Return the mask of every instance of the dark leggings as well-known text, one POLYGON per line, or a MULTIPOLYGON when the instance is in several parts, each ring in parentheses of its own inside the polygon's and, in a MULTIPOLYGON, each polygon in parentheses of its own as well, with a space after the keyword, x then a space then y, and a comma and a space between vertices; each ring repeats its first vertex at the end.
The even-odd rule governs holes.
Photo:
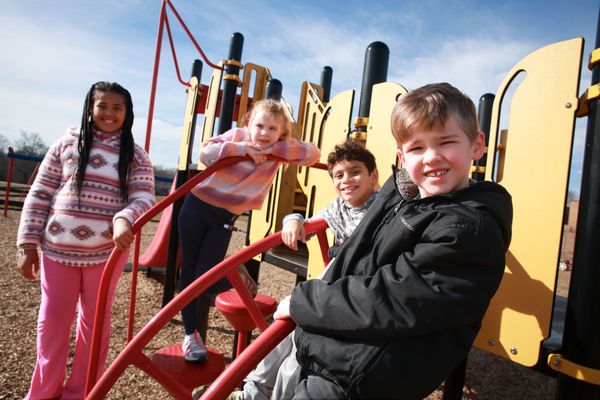
MULTIPOLYGON (((178 220, 179 238, 182 258, 179 289, 181 291, 206 272, 224 259, 232 234, 231 229, 226 229, 224 225, 233 225, 237 216, 224 209, 213 206, 201 200, 190 193, 185 200, 180 212, 178 220)), ((182 309, 182 318, 186 334, 192 334, 196 328, 197 317, 196 302, 194 301, 182 309)), ((222 279, 209 288, 210 293, 217 293, 231 288, 226 279, 222 279)))

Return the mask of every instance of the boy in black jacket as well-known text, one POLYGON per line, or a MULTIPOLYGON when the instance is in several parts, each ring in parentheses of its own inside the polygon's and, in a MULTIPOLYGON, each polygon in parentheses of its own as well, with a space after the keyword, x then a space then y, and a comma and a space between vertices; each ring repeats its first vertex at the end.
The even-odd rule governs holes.
POLYGON ((511 198, 507 191, 493 182, 474 182, 469 179, 471 162, 484 154, 484 135, 479 129, 474 105, 468 97, 447 83, 424 86, 400 97, 392 113, 392 132, 397 142, 399 159, 419 188, 416 198, 403 198, 397 188, 395 170, 352 236, 343 244, 323 279, 303 282, 279 306, 274 318, 292 318, 296 323, 295 339, 298 359, 302 369, 297 382, 286 387, 286 398, 321 399, 366 398, 423 399, 437 387, 456 364, 465 358, 480 327, 485 311, 501 280, 511 236, 512 210, 511 198))

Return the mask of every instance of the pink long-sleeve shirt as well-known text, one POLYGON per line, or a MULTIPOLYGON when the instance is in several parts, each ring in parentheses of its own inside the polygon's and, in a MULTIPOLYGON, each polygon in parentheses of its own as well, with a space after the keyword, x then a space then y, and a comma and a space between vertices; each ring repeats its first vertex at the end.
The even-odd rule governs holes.
POLYGON ((50 147, 41 165, 37 176, 24 203, 17 238, 17 245, 28 243, 41 245, 42 250, 48 258, 66 265, 82 267, 100 264, 106 261, 114 246, 112 239, 112 231, 113 221, 118 218, 126 218, 131 224, 154 204, 154 173, 149 157, 141 147, 135 145, 134 158, 128 178, 128 201, 124 202, 121 197, 118 170, 120 139, 120 133, 110 134, 95 133, 80 198, 76 195, 75 172, 79 155, 78 148, 79 129, 73 128, 50 147))
MULTIPOLYGON (((261 164, 256 164, 252 161, 245 160, 219 170, 192 189, 192 193, 205 202, 217 207, 223 208, 236 215, 251 209, 260 209, 266 197, 276 173, 281 163, 269 160, 261 164)), ((249 132, 242 128, 234 128, 218 136, 206 140, 202 145, 200 157, 200 161, 208 166, 221 159, 233 156, 246 156, 248 145, 251 141, 249 132)), ((318 147, 311 143, 291 139, 293 140, 275 142, 272 148, 272 154, 287 160, 289 164, 309 166, 318 161, 320 154, 318 147)))

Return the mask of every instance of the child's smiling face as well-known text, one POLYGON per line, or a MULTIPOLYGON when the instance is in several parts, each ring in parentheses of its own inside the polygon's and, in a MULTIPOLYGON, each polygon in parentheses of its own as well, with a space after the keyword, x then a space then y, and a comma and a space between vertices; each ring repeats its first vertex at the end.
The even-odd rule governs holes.
POLYGON ((363 162, 355 160, 350 161, 346 160, 341 160, 333 168, 331 174, 335 190, 340 197, 354 207, 362 205, 371 195, 375 190, 378 180, 377 168, 373 172, 369 172, 367 168, 363 162))
POLYGON ((436 126, 430 129, 424 129, 416 127, 407 141, 399 145, 398 155, 402 163, 408 172, 413 182, 418 186, 421 197, 428 197, 436 195, 441 195, 468 187, 472 161, 480 158, 484 151, 484 136, 481 131, 471 143, 467 135, 453 118, 449 118, 444 126, 436 126))
POLYGON ((276 116, 269 112, 260 111, 251 119, 249 127, 250 135, 252 143, 253 143, 264 149, 271 146, 279 140, 283 131, 283 122, 281 117, 276 116))
POLYGON ((113 133, 121 129, 125 119, 126 113, 126 108, 125 99, 123 95, 117 93, 96 91, 94 94, 94 101, 91 110, 95 128, 106 133, 113 133))

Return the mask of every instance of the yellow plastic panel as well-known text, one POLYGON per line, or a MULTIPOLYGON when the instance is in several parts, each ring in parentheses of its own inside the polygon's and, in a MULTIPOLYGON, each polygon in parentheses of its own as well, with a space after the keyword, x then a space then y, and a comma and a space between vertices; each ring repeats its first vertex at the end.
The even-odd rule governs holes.
POLYGON ((507 264, 501 285, 488 310, 476 343, 478 347, 527 366, 533 366, 538 361, 541 342, 549 336, 566 195, 581 63, 583 40, 579 38, 550 45, 533 52, 518 63, 502 82, 495 99, 491 130, 490 147, 485 178, 490 181, 496 176, 492 167, 503 164, 503 171, 497 171, 502 177, 501 183, 512 195, 514 211, 512 243, 507 254, 507 264), (499 129, 499 112, 508 87, 519 73, 525 73, 525 77, 513 94, 508 123, 504 160, 500 160, 495 148, 499 129))
POLYGON ((187 90, 188 95, 184 117, 184 120, 180 144, 179 159, 177 167, 178 171, 186 171, 188 163, 188 150, 193 133, 194 134, 193 130, 194 120, 196 117, 196 106, 198 98, 199 82, 197 77, 191 77, 189 84, 191 85, 187 90))
MULTIPOLYGON (((328 153, 332 151, 335 145, 343 142, 348 137, 354 91, 348 91, 337 94, 326 106, 321 102, 313 86, 307 85, 306 94, 303 98, 305 103, 301 105, 301 112, 298 119, 302 134, 302 140, 309 141, 319 146, 321 150, 320 162, 326 163, 328 153)), ((323 208, 336 197, 330 177, 327 171, 313 168, 298 168, 298 185, 307 196, 307 218, 323 208)), ((313 239, 307 242, 309 254, 307 279, 313 278, 321 272, 323 264, 318 241, 313 239)), ((328 232, 330 244, 333 236, 328 232)))
MULTIPOLYGON (((252 210, 250 223, 248 225, 248 238, 250 244, 262 239, 273 232, 274 220, 276 214, 281 184, 283 166, 281 166, 276 174, 268 194, 261 208, 257 210, 252 210)), ((261 258, 261 255, 254 258, 257 259, 261 258)))
POLYGON ((254 102, 264 98, 264 94, 267 82, 271 77, 270 71, 265 67, 251 63, 247 63, 244 67, 243 81, 240 94, 239 107, 237 118, 237 126, 245 126, 246 122, 244 118, 248 110, 248 105, 250 98, 250 89, 252 84, 254 84, 252 99, 254 102), (252 78, 254 73, 254 81, 252 78))
POLYGON ((379 172, 379 181, 382 185, 390 175, 390 165, 396 165, 396 142, 392 135, 390 118, 397 99, 401 95, 407 93, 407 90, 399 84, 390 82, 373 85, 367 132, 366 146, 375 156, 379 172))
MULTIPOLYGON (((202 134, 200 143, 212 137, 216 117, 221 81, 223 70, 214 68, 209 85, 208 96, 206 103, 206 108, 203 121, 202 134)), ((223 65, 223 59, 217 64, 222 67, 223 65)))

